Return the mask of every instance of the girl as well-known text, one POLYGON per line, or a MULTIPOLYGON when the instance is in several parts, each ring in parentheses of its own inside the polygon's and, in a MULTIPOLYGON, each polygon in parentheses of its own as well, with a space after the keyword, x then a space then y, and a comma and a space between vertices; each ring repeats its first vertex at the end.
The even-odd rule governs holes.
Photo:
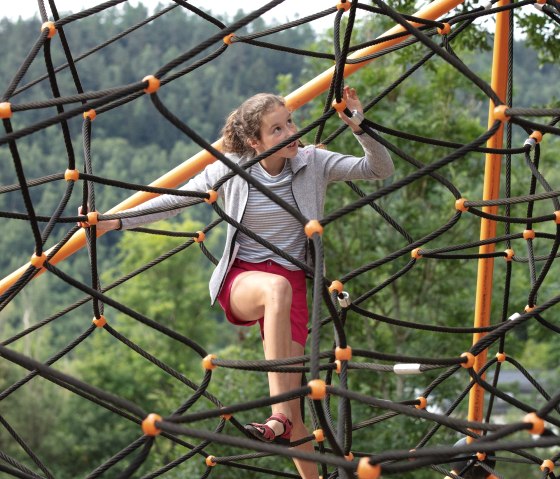
MULTIPOLYGON (((228 224, 225 250, 211 278, 209 286, 212 304, 218 300, 229 321, 236 325, 248 326, 259 322, 266 360, 272 360, 304 355, 308 317, 305 272, 228 224)), ((393 162, 384 147, 367 135, 342 112, 339 117, 350 126, 364 150, 365 156, 360 158, 328 151, 311 146, 300 148, 298 141, 294 141, 250 167, 251 175, 309 219, 322 218, 327 184, 332 181, 385 178, 393 173, 393 162)), ((296 127, 282 97, 270 94, 256 94, 229 115, 223 130, 223 145, 228 157, 241 165, 296 133, 296 127)), ((300 261, 305 261, 307 241, 302 225, 291 215, 240 177, 235 176, 223 184, 219 190, 227 214, 246 227, 300 261)), ((262 423, 252 423, 246 426, 246 430, 262 441, 288 444, 309 434, 302 420, 299 399, 273 405, 271 416, 262 423)), ((184 205, 184 199, 178 196, 162 195, 128 211, 141 211, 147 208, 177 206, 173 211, 99 222, 98 227, 101 231, 131 228, 177 214, 184 205)), ((217 160, 180 189, 205 192, 211 189, 214 183, 231 170, 221 162, 217 160)), ((271 397, 300 387, 301 373, 272 373, 268 374, 271 397)), ((363 109, 355 90, 345 86, 343 93, 348 109, 362 113, 363 109)), ((306 479, 318 479, 316 464, 294 459, 301 476, 306 479)), ((308 452, 314 451, 311 442, 298 447, 308 452)))

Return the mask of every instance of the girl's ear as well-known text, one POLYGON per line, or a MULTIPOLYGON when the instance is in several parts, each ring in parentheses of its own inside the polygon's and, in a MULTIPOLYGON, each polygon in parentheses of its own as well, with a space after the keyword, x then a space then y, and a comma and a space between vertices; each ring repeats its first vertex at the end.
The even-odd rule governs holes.
POLYGON ((247 141, 248 146, 255 150, 256 150, 257 147, 259 143, 257 139, 253 138, 248 138, 247 141))

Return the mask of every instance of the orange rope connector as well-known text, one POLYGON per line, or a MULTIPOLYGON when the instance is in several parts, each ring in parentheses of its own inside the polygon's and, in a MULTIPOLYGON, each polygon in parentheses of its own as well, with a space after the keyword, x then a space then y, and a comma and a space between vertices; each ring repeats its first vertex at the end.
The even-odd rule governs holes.
POLYGON ((346 108, 347 107, 346 102, 343 98, 340 103, 336 101, 336 98, 332 103, 332 107, 338 112, 343 112, 346 108))
POLYGON ((99 220, 98 218, 99 214, 97 211, 92 211, 94 212, 90 212, 86 215, 87 217, 87 222, 90 226, 97 225, 99 220))
POLYGON ((411 257, 414 259, 418 260, 422 258, 421 250, 420 248, 416 248, 411 251, 411 257))
MULTIPOLYGON (((529 137, 530 138, 536 141, 536 143, 540 143, 542 140, 543 136, 542 132, 536 130, 532 132, 529 137)), ((545 0, 543 3, 544 3, 547 1, 545 0)))
POLYGON ((437 29, 437 33, 440 35, 448 35, 451 31, 451 25, 448 23, 443 23, 443 28, 438 27, 437 29))
POLYGON ((213 365, 212 360, 217 358, 217 356, 213 354, 208 354, 202 361, 202 365, 203 369, 208 370, 212 370, 214 369, 218 366, 214 364, 213 365))
POLYGON ((336 366, 335 372, 338 374, 340 374, 342 370, 342 362, 339 360, 335 360, 334 362, 336 366))
POLYGON ((41 27, 41 31, 45 30, 46 28, 49 29, 48 37, 49 39, 53 37, 57 32, 57 30, 54 22, 50 21, 46 21, 48 22, 43 23, 41 27))
POLYGON ((316 442, 322 442, 325 440, 324 433, 322 429, 318 429, 314 431, 313 430, 313 435, 316 442))
POLYGON ((352 348, 348 346, 346 348, 342 348, 338 347, 335 348, 335 357, 337 360, 344 361, 344 360, 349 361, 352 359, 352 348))
POLYGON ((554 471, 555 465, 553 461, 549 459, 547 459, 543 461, 540 467, 541 471, 545 472, 547 469, 549 473, 554 471))
POLYGON ((524 309, 524 311, 528 313, 529 312, 530 312, 535 309, 536 305, 530 306, 531 305, 526 305, 524 309))
POLYGON ((225 420, 228 421, 233 417, 231 413, 226 413, 219 416, 221 417, 225 420))
POLYGON ((427 398, 422 396, 418 397, 415 399, 420 402, 418 403, 420 404, 415 405, 415 408, 418 409, 425 409, 427 406, 427 398))
POLYGON ((142 422, 142 430, 146 436, 156 436, 160 434, 161 430, 156 427, 155 423, 161 421, 162 417, 154 413, 150 413, 142 422))
POLYGON ((338 294, 342 294, 343 290, 343 283, 337 280, 333 280, 328 288, 329 293, 333 293, 335 290, 337 293, 338 294))
POLYGON ((523 233, 523 237, 525 240, 534 239, 536 235, 534 230, 524 230, 523 233))
POLYGON ((468 200, 465 198, 460 198, 455 201, 455 209, 462 212, 466 212, 468 211, 468 207, 467 207, 463 204, 468 200))
POLYGON ((308 382, 308 386, 310 387, 311 391, 308 396, 314 400, 320 400, 326 398, 326 382, 320 379, 315 379, 308 382))
POLYGON ((161 83, 159 79, 152 75, 147 75, 149 76, 145 76, 142 80, 143 82, 147 81, 148 82, 148 86, 143 91, 149 94, 155 93, 160 87, 161 83))
POLYGON ((341 2, 337 3, 336 7, 338 10, 342 10, 347 11, 350 9, 351 5, 350 1, 344 1, 346 2, 341 2))
POLYGON ((362 457, 359 462, 356 470, 358 479, 378 479, 381 475, 381 466, 377 464, 371 465, 368 457, 362 457))
POLYGON ((560 224, 560 211, 555 211, 554 213, 555 217, 554 221, 555 221, 556 224, 560 224))
POLYGON ((496 358, 499 363, 501 363, 505 362, 507 357, 505 353, 502 352, 501 354, 500 352, 496 354, 496 358))
POLYGON ((318 220, 311 220, 305 225, 304 229, 305 233, 308 238, 310 238, 316 233, 320 235, 322 235, 323 231, 323 227, 322 226, 318 220))
POLYGON ((475 356, 471 353, 469 352, 465 352, 461 354, 461 357, 466 357, 467 359, 467 361, 463 363, 461 363, 461 366, 464 368, 471 368, 474 364, 475 360, 475 356))
POLYGON ((349 452, 348 454, 344 456, 347 461, 352 461, 354 458, 354 456, 352 452, 349 452))
POLYGON ((233 37, 236 35, 233 33, 230 34, 223 37, 223 42, 228 45, 231 45, 233 42, 233 37))
POLYGON ((198 237, 194 238, 195 242, 200 243, 204 241, 205 239, 205 233, 202 231, 197 231, 197 236, 198 237))
POLYGON ((1 102, 0 105, 0 119, 7 119, 12 117, 13 113, 11 107, 11 103, 7 102, 1 102))
POLYGON ((512 261, 512 260, 514 256, 514 250, 512 249, 507 249, 503 252, 506 254, 505 259, 508 262, 512 261))
POLYGON ((206 203, 211 204, 215 203, 217 201, 218 197, 218 192, 214 190, 208 190, 207 193, 209 194, 209 198, 204 200, 206 203))
POLYGON ((95 120, 97 114, 95 109, 90 109, 84 112, 83 113, 83 117, 84 119, 88 119, 91 121, 95 120))
POLYGON ((30 262, 36 269, 41 269, 46 261, 47 257, 46 253, 43 253, 40 257, 35 254, 32 255, 30 262))
POLYGON ((64 176, 65 180, 68 181, 77 181, 79 178, 79 170, 75 169, 74 170, 66 169, 64 176))
POLYGON ((545 428, 545 423, 543 419, 539 417, 534 412, 528 414, 523 418, 523 422, 532 424, 532 428, 528 430, 532 434, 536 435, 540 435, 544 432, 545 428))
POLYGON ((205 462, 208 467, 213 467, 217 465, 217 462, 215 462, 215 456, 210 455, 206 457, 205 462))
POLYGON ((485 452, 477 452, 476 455, 477 459, 479 462, 483 462, 486 459, 487 455, 485 452))
POLYGON ((499 105, 494 108, 494 118, 502 122, 504 122, 508 121, 510 117, 506 114, 506 110, 510 107, 506 105, 499 105))
POLYGON ((101 314, 99 318, 93 318, 92 323, 98 328, 103 328, 107 323, 106 318, 102 315, 101 314))

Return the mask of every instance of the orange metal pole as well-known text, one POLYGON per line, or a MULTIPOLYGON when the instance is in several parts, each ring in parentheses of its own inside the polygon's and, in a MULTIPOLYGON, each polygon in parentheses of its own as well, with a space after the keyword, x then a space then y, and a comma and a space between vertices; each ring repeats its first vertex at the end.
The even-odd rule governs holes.
MULTIPOLYGON (((203 150, 157 180, 153 181, 150 186, 174 188, 186 181, 215 160, 213 156, 205 150, 203 150)), ((285 97, 289 109, 295 110, 317 97, 329 88, 334 72, 334 67, 331 68, 285 97)), ((464 0, 437 0, 413 14, 417 17, 434 20, 461 4, 464 0)), ((49 262, 55 264, 71 255, 85 245, 85 235, 83 231, 78 231, 49 262)), ((109 214, 118 212, 138 205, 156 196, 154 193, 138 192, 107 212, 109 214)), ((375 45, 359 50, 348 58, 354 59, 373 54, 405 40, 407 35, 378 45, 375 45)), ((29 266, 29 262, 0 281, 0 294, 2 294, 19 279, 29 266)), ((346 65, 344 75, 348 76, 372 61, 372 60, 360 63, 346 65)), ((386 36, 403 31, 403 26, 397 25, 380 36, 386 36)), ((219 150, 221 145, 221 139, 213 145, 219 150)), ((39 270, 37 276, 45 270, 39 270)))
MULTIPOLYGON (((510 11, 504 11, 497 14, 493 56, 492 79, 491 84, 493 89, 501 100, 506 102, 509 60, 508 51, 508 39, 510 31, 510 11)), ((482 258, 478 262, 477 287, 475 305, 474 327, 484 327, 490 325, 490 313, 493 285, 494 258, 482 258)), ((502 155, 494 154, 486 154, 483 200, 495 199, 499 197, 501 163, 502 155)), ((483 421, 484 403, 484 389, 475 384, 470 393, 469 402, 468 419, 479 422, 483 421)), ((496 222, 482 218, 481 223, 480 240, 496 237, 496 222)), ((491 148, 503 148, 503 123, 494 136, 488 140, 487 146, 491 148)), ((483 350, 475 359, 474 370, 479 371, 487 361, 487 350, 483 350)), ((491 100, 489 107, 489 114, 488 123, 489 127, 495 123, 494 104, 491 100)), ((478 248, 481 254, 494 252, 495 244, 488 244, 478 248)), ((473 344, 477 343, 486 333, 476 333, 473 337, 473 344)), ((497 207, 484 207, 483 211, 493 214, 497 213, 497 207)), ((509 4, 511 0, 501 0, 497 6, 501 6, 509 4)))

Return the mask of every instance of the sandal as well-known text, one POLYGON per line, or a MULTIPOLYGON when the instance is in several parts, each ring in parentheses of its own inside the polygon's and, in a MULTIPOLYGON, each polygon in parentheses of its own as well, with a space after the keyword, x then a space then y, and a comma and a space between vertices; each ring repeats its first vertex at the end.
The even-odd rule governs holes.
POLYGON ((252 423, 245 425, 245 430, 252 434, 256 438, 264 442, 285 445, 289 445, 293 426, 291 421, 282 413, 274 413, 266 420, 264 424, 256 423, 252 423), (282 435, 276 435, 273 430, 266 424, 273 420, 283 423, 284 431, 282 435))

